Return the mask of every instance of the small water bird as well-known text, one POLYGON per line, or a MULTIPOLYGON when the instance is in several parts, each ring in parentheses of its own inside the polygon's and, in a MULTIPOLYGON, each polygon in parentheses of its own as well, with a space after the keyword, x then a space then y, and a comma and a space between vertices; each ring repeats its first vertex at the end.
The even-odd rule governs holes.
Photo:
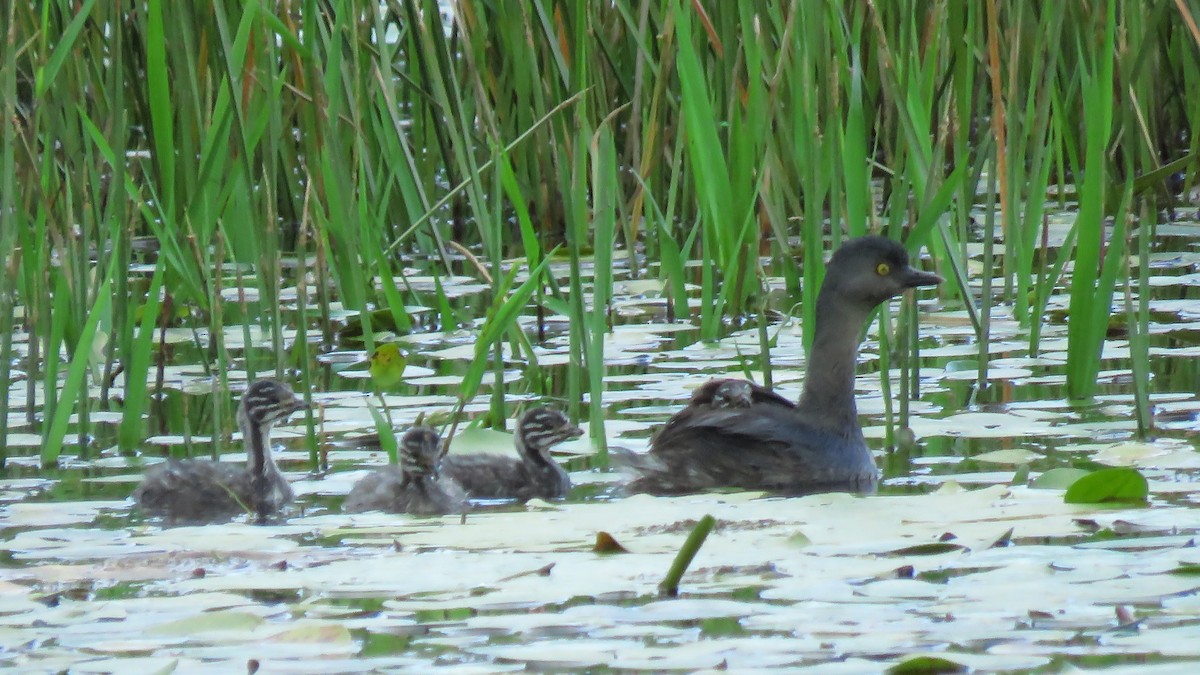
POLYGON ((519 457, 464 454, 449 454, 442 461, 442 471, 462 485, 471 498, 488 499, 515 499, 524 501, 535 497, 545 499, 566 497, 571 487, 571 481, 566 471, 551 458, 549 450, 553 445, 580 436, 583 432, 560 411, 545 407, 538 407, 525 412, 519 419, 514 437, 514 443, 519 457))
POLYGON ((736 379, 712 379, 693 391, 688 405, 695 407, 722 408, 745 408, 761 404, 771 404, 794 408, 796 404, 770 389, 746 380, 736 379))
MULTIPOLYGON (((694 417, 698 410, 737 408, 749 408, 755 405, 776 405, 795 409, 795 403, 770 389, 747 380, 731 378, 713 378, 694 390, 685 411, 692 411, 687 414, 675 414, 657 434, 666 433, 674 425, 686 422, 694 417)), ((630 460, 626 449, 617 449, 617 463, 626 465, 637 459, 630 460)))
POLYGON ((639 474, 629 485, 629 490, 666 494, 684 493, 718 487, 773 490, 794 494, 839 490, 872 491, 879 475, 859 424, 854 393, 855 368, 861 332, 872 311, 880 304, 912 288, 940 284, 940 276, 911 268, 905 248, 885 237, 869 236, 848 241, 833 254, 817 298, 813 342, 801 397, 795 405, 764 388, 750 383, 735 385, 736 380, 713 380, 698 389, 690 404, 671 418, 654 436, 649 453, 637 454, 614 448, 614 459, 639 474))
POLYGON ((275 463, 271 453, 271 432, 274 426, 298 410, 307 409, 309 404, 296 396, 289 385, 273 379, 259 379, 248 387, 239 404, 236 417, 247 453, 246 466, 211 461, 170 459, 150 469, 133 495, 139 507, 148 514, 166 517, 169 521, 202 523, 226 520, 240 513, 254 513, 260 523, 294 499, 293 491, 275 463))
POLYGON ((440 474, 439 465, 442 453, 440 438, 436 430, 423 426, 417 426, 408 430, 402 437, 399 446, 400 462, 372 472, 354 484, 343 505, 345 512, 358 512, 376 510, 392 513, 407 513, 417 515, 437 515, 462 512, 465 506, 466 496, 460 486, 452 479, 440 474))

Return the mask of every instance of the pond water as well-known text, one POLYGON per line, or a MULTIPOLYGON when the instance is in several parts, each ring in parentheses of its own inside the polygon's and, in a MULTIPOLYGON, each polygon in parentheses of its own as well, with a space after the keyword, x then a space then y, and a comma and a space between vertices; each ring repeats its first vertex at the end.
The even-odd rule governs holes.
MULTIPOLYGON (((464 518, 340 513, 338 506, 352 483, 387 457, 351 441, 373 427, 363 353, 347 349, 324 355, 314 373, 321 419, 319 439, 333 469, 322 475, 309 475, 304 420, 296 418, 275 433, 299 502, 282 523, 166 528, 133 512, 129 495, 148 462, 103 449, 86 460, 65 454, 60 470, 37 470, 37 437, 22 425, 29 402, 22 382, 9 391, 12 456, 0 489, 0 670, 30 673, 356 672, 557 670, 740 670, 808 667, 819 672, 872 672, 930 655, 979 671, 1058 671, 1072 665, 1144 672, 1194 672, 1200 661, 1200 509, 1197 386, 1200 374, 1200 229, 1179 226, 1155 245, 1150 276, 1152 398, 1157 422, 1153 438, 1137 441, 1128 344, 1118 333, 1106 340, 1098 399, 1086 408, 1064 402, 1066 323, 1052 312, 1038 355, 1028 353, 1028 333, 1004 306, 992 307, 989 387, 977 390, 974 335, 963 310, 927 291, 920 294, 921 396, 909 410, 916 448, 884 450, 886 414, 878 369, 877 325, 872 326, 859 358, 859 414, 886 478, 877 496, 830 494, 792 498, 736 491, 669 498, 621 494, 619 474, 594 468, 593 446, 585 439, 558 447, 577 487, 568 501, 476 509, 464 518), (1151 504, 1142 508, 1068 505, 1061 490, 1036 481, 1050 468, 1137 466, 1151 482, 1151 504), (688 533, 705 513, 718 521, 672 599, 656 590, 688 533), (599 554, 592 547, 604 531, 629 552, 599 554), (1033 484, 1012 479, 1027 464, 1033 484)), ((643 451, 651 434, 708 376, 757 370, 760 357, 757 329, 733 329, 717 344, 700 344, 694 324, 668 322, 655 283, 625 279, 616 287, 614 332, 606 338, 606 432, 609 443, 643 451)), ((410 358, 403 385, 384 399, 398 427, 424 414, 452 411, 462 373, 474 350, 471 331, 418 332, 399 338, 410 358)), ((210 384, 188 356, 193 332, 180 328, 170 333, 178 348, 166 372, 165 429, 145 442, 145 458, 190 442, 206 453, 210 384)), ((791 398, 798 394, 804 363, 799 323, 772 324, 774 385, 791 398)), ((537 355, 557 393, 568 356, 564 321, 551 321, 537 355)), ((534 395, 516 360, 506 374, 510 403, 561 400, 534 395)), ((444 280, 449 296, 482 308, 486 288, 472 278, 444 280)), ((496 432, 464 428, 455 452, 510 444, 496 432)), ((108 447, 118 415, 97 412, 97 446, 108 447)), ((487 412, 486 392, 465 408, 472 418, 487 412)), ((236 354, 244 332, 236 326, 225 337, 236 354)), ((1065 294, 1052 300, 1051 310, 1066 308, 1065 294)), ((244 461, 236 445, 223 459, 244 461)), ((521 321, 535 334, 533 314, 521 321)))

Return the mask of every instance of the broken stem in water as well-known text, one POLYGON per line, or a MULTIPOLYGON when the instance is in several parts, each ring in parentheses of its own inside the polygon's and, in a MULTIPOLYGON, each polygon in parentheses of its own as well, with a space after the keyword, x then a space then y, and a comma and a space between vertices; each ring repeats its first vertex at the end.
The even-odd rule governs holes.
POLYGON ((689 535, 683 546, 676 556, 665 578, 659 585, 660 595, 674 597, 678 595, 678 588, 679 582, 712 529, 716 520, 710 515, 706 514, 700 520, 689 535))

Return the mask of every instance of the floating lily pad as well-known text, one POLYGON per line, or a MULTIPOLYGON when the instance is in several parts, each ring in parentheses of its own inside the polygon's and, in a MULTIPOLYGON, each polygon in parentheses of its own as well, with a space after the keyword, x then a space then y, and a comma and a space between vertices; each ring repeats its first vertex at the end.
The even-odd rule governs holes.
POLYGON ((937 675, 949 673, 958 673, 967 672, 968 668, 964 665, 951 660, 935 656, 918 656, 907 659, 885 671, 890 675, 937 675))
POLYGON ((1041 454, 1029 450, 1021 449, 1003 449, 982 453, 974 457, 975 460, 989 463, 1011 465, 1018 465, 1027 463, 1043 458, 1041 454))
POLYGON ((1030 482, 1030 487, 1040 489, 1066 489, 1084 476, 1088 475, 1090 471, 1069 467, 1058 467, 1044 472, 1030 482))
POLYGON ((1148 483, 1145 477, 1135 469, 1119 467, 1097 470, 1076 480, 1067 490, 1064 499, 1066 503, 1077 504, 1094 504, 1114 502, 1125 503, 1145 503, 1149 493, 1148 483))
POLYGON ((220 611, 205 612, 181 619, 150 627, 146 631, 150 634, 168 636, 192 636, 206 632, 247 631, 256 628, 264 623, 263 619, 255 614, 242 611, 230 610, 218 610, 220 611))

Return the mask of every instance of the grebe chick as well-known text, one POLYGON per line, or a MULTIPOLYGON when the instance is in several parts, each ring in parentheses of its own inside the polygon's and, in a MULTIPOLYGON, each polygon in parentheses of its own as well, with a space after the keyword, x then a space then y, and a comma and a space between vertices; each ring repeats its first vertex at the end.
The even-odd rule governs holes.
POLYGON ((343 505, 343 511, 354 512, 377 510, 392 513, 408 513, 416 515, 437 515, 463 512, 466 497, 455 481, 439 474, 441 451, 440 437, 434 429, 422 426, 410 428, 400 440, 400 465, 392 465, 372 472, 354 484, 343 505))
POLYGON ((470 498, 489 499, 515 499, 523 501, 533 498, 551 499, 565 497, 571 489, 571 481, 566 471, 551 458, 549 450, 556 443, 579 437, 583 432, 570 422, 564 414, 551 408, 541 407, 531 409, 520 417, 513 440, 519 457, 489 455, 451 454, 443 458, 442 471, 457 481, 467 492, 470 498))
POLYGON ((766 404, 779 405, 793 409, 797 405, 770 389, 746 380, 738 379, 712 379, 695 389, 689 402, 689 406, 713 408, 748 408, 754 405, 766 404))
MULTIPOLYGON (((657 434, 670 433, 666 430, 680 424, 685 424, 695 416, 709 410, 728 408, 749 408, 755 405, 774 405, 795 409, 796 404, 771 390, 747 380, 714 378, 694 390, 687 406, 671 418, 657 434)), ((618 449, 617 463, 629 464, 621 453, 629 453, 624 449, 618 449)))
POLYGON ((150 469, 133 495, 139 507, 148 514, 165 517, 169 522, 198 523, 224 521, 240 513, 253 512, 260 523, 294 499, 293 491, 272 458, 270 435, 274 425, 286 419, 294 412, 308 408, 307 402, 296 396, 290 386, 273 379, 260 379, 250 384, 239 404, 236 417, 247 453, 246 466, 203 460, 181 460, 172 458, 150 469))
POLYGON ((813 345, 809 354, 803 392, 797 404, 773 404, 762 387, 722 394, 723 384, 711 385, 712 400, 685 407, 658 430, 645 455, 614 449, 614 459, 640 474, 628 485, 629 490, 666 494, 684 493, 716 487, 775 490, 795 494, 840 490, 870 492, 876 487, 878 472, 858 421, 854 392, 856 359, 862 330, 876 306, 912 288, 940 284, 941 277, 911 268, 905 247, 885 237, 869 236, 847 241, 831 258, 817 299, 813 345), (719 403, 717 393, 734 402, 731 406, 719 403), (743 405, 748 396, 752 405, 743 405))

